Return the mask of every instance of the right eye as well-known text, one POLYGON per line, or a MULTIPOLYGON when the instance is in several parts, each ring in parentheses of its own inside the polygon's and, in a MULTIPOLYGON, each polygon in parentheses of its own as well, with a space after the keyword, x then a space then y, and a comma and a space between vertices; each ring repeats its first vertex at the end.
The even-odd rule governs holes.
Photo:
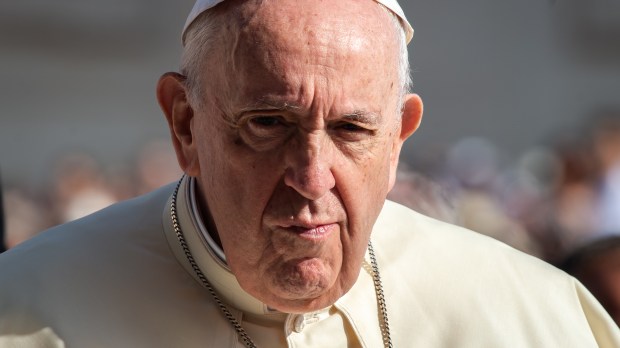
POLYGON ((248 118, 246 122, 246 127, 247 135, 256 140, 262 140, 260 141, 278 139, 286 137, 290 129, 290 125, 282 115, 256 115, 248 118))

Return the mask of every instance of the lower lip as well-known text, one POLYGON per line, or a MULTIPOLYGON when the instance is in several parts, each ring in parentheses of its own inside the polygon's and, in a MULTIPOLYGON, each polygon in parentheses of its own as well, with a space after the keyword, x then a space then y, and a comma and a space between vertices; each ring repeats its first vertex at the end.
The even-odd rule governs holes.
POLYGON ((328 225, 323 225, 310 229, 303 228, 299 227, 294 228, 295 232, 302 238, 310 240, 317 241, 325 239, 332 233, 336 226, 336 224, 326 224, 328 225))

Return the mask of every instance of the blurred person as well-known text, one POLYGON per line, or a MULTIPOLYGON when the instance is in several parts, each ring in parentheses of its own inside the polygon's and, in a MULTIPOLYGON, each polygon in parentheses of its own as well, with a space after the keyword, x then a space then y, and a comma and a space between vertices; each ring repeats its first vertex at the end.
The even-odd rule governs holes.
POLYGON ((198 1, 189 17, 183 35, 184 51, 181 73, 165 73, 158 82, 157 97, 168 122, 179 165, 185 173, 178 182, 50 230, 0 256, 0 344, 19 342, 23 346, 44 338, 53 346, 212 347, 427 347, 478 346, 619 347, 620 332, 603 308, 579 282, 549 265, 494 240, 423 215, 385 199, 395 182, 399 155, 404 141, 417 129, 422 117, 422 99, 409 91, 407 44, 414 33, 396 0, 344 0, 198 1))
POLYGON ((567 138, 560 140, 556 147, 556 151, 561 167, 557 188, 554 194, 554 216, 559 244, 559 254, 566 253, 593 236, 596 230, 597 216, 597 192, 596 188, 599 174, 590 144, 585 139, 567 138))
POLYGON ((183 173, 176 165, 176 156, 173 148, 168 140, 152 140, 145 145, 140 151, 138 155, 137 166, 136 170, 137 174, 137 178, 138 194, 143 194, 149 192, 177 179, 183 173))
POLYGON ((596 229, 596 233, 601 235, 612 234, 620 234, 620 109, 599 111, 599 115, 595 117, 593 135, 593 149, 595 157, 598 161, 600 173, 600 186, 598 192, 597 208, 598 212, 596 229))
POLYGON ((607 236, 584 245, 569 254, 560 266, 564 270, 568 273, 574 276, 584 284, 601 303, 606 310, 610 313, 616 324, 620 326, 620 236, 607 236))
POLYGON ((117 162, 106 167, 105 180, 106 191, 112 196, 115 201, 120 201, 130 199, 138 196, 141 189, 137 177, 136 166, 125 163, 117 162))
POLYGON ((522 154, 519 158, 500 174, 495 190, 500 207, 508 217, 517 221, 523 227, 531 241, 531 252, 549 262, 557 262, 559 256, 558 239, 553 230, 553 193, 555 192, 560 171, 560 164, 555 154, 550 148, 540 146, 531 148, 522 154))
POLYGON ((562 168, 554 198, 555 202, 554 218, 560 243, 560 253, 566 253, 591 240, 610 234, 617 234, 620 229, 620 112, 603 111, 587 119, 587 125, 578 130, 578 134, 571 137, 561 139, 555 147, 562 168))
POLYGON ((22 190, 16 187, 10 187, 5 190, 3 197, 5 205, 5 225, 6 229, 4 237, 5 246, 9 249, 37 235, 40 231, 53 225, 51 217, 39 203, 28 194, 22 190))
POLYGON ((494 145, 485 139, 473 137, 460 140, 450 149, 447 160, 448 172, 454 176, 450 179, 455 202, 456 222, 457 224, 499 240, 529 254, 539 256, 540 252, 538 246, 518 220, 514 219, 506 213, 497 196, 496 185, 500 178, 499 161, 499 154, 494 145))
POLYGON ((457 219, 453 199, 448 193, 440 184, 425 176, 412 170, 401 164, 398 169, 396 175, 396 180, 394 186, 387 196, 388 199, 401 204, 423 214, 445 222, 456 223, 457 219))
POLYGON ((62 156, 55 164, 53 181, 50 201, 56 209, 56 213, 60 223, 68 222, 83 217, 108 206, 116 202, 117 200, 109 188, 105 177, 102 172, 100 166, 92 156, 79 152, 74 152, 62 156))

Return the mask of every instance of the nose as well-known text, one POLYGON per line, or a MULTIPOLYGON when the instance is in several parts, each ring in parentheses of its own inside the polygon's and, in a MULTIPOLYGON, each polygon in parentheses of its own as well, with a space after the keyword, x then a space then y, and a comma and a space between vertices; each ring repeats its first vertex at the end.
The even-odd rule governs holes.
POLYGON ((287 168, 285 169, 284 180, 285 184, 294 189, 302 196, 310 200, 316 200, 322 197, 335 186, 335 179, 332 172, 332 155, 327 145, 322 143, 318 136, 289 145, 286 156, 287 168))

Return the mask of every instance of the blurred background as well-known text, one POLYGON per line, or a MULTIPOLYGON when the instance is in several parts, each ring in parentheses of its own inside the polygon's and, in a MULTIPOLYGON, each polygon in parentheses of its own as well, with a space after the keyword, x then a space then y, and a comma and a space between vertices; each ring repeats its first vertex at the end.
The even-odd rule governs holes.
MULTIPOLYGON (((397 185, 390 197, 426 214, 485 233, 550 262, 558 263, 568 254, 591 241, 620 233, 620 0, 531 0, 509 1, 473 0, 468 1, 400 0, 416 31, 410 50, 415 92, 425 100, 425 116, 421 128, 405 146, 397 185)), ((177 69, 181 49, 180 32, 194 1, 133 0, 25 1, 0 2, 0 168, 5 216, 5 245, 10 247, 50 226, 73 219, 115 202, 147 191, 178 178, 179 173, 169 140, 167 126, 155 99, 155 83, 162 73, 177 69)))

